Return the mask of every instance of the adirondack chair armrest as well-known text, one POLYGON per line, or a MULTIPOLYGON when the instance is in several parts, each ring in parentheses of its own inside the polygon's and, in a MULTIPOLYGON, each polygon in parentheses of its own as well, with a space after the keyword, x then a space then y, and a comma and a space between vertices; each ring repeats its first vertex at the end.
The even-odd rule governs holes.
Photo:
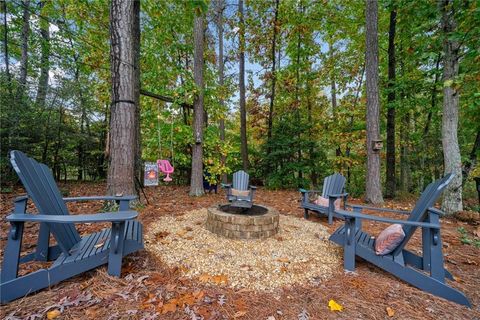
POLYGON ((249 188, 253 190, 257 190, 257 187, 255 186, 251 186, 250 184, 249 188))
POLYGON ((365 206, 357 205, 353 204, 351 205, 347 205, 347 207, 351 207, 353 209, 363 209, 381 212, 387 212, 403 214, 408 214, 408 215, 412 212, 408 211, 400 210, 385 208, 381 208, 365 206))
POLYGON ((64 198, 62 199, 66 202, 83 201, 106 200, 110 200, 114 201, 127 200, 129 201, 134 200, 138 197, 134 195, 129 195, 127 196, 98 196, 78 197, 70 197, 64 198))
POLYGON ((341 193, 339 194, 330 194, 327 196, 334 198, 343 198, 348 196, 348 193, 341 193))
POLYGON ((298 190, 302 193, 314 193, 314 192, 318 193, 322 193, 322 191, 320 190, 312 190, 300 189, 298 190))
POLYGON ((442 211, 436 208, 432 207, 430 207, 429 209, 428 207, 428 212, 434 213, 441 217, 445 215, 446 214, 442 211))
POLYGON ((28 195, 22 195, 24 196, 19 196, 14 199, 14 202, 23 202, 29 199, 28 195))
POLYGON ((354 212, 342 210, 335 210, 335 214, 336 213, 345 217, 345 218, 358 219, 363 219, 376 221, 381 222, 394 224, 396 223, 404 225, 416 226, 418 227, 436 229, 440 229, 440 225, 438 224, 421 222, 404 220, 393 219, 382 217, 370 215, 354 212))
POLYGON ((228 189, 232 187, 232 184, 227 184, 221 183, 221 187, 223 188, 227 188, 228 189))
POLYGON ((67 215, 52 215, 30 214, 12 214, 7 216, 6 220, 10 222, 33 222, 56 223, 80 223, 103 222, 122 222, 135 219, 139 214, 135 211, 124 211, 120 212, 112 212, 93 214, 67 215))

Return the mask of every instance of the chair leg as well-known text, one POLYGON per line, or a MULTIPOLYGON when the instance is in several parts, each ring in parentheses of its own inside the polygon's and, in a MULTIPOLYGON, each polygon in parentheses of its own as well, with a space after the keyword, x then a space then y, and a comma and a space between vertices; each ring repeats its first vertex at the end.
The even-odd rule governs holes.
POLYGON ((108 274, 113 276, 120 277, 121 273, 122 257, 123 259, 124 242, 125 222, 120 223, 115 221, 112 225, 112 230, 110 242, 110 249, 108 263, 108 274))
POLYGON ((304 218, 307 219, 309 218, 309 214, 308 209, 304 209, 304 218))
POLYGON ((11 224, 10 231, 9 231, 7 244, 4 253, 4 259, 2 265, 1 277, 0 280, 2 284, 17 277, 20 258, 21 248, 23 235, 24 223, 22 222, 13 222, 11 224))
POLYGON ((355 245, 356 247, 355 240, 355 222, 350 218, 346 218, 345 223, 345 232, 344 255, 344 269, 351 271, 355 271, 355 245))
POLYGON ((50 233, 48 225, 44 223, 41 223, 40 227, 39 236, 35 253, 35 260, 40 261, 48 261, 49 251, 49 241, 50 233))

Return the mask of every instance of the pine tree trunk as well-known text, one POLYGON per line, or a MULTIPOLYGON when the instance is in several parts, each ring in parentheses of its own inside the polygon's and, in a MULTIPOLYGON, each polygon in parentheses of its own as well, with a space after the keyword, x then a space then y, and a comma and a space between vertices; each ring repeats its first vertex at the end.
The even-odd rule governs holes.
POLYGON ((444 34, 443 46, 444 56, 443 65, 444 69, 443 74, 443 79, 444 83, 443 90, 442 142, 444 157, 444 170, 445 174, 452 172, 455 176, 445 191, 442 204, 442 209, 447 215, 456 213, 463 210, 462 197, 462 166, 457 134, 458 130, 458 120, 459 98, 460 92, 453 87, 453 80, 458 76, 459 68, 458 60, 460 46, 458 42, 450 37, 452 32, 455 32, 456 27, 454 1, 450 0, 442 0, 440 4, 442 15, 441 23, 444 34))
POLYGON ((410 156, 409 148, 410 140, 409 134, 410 130, 410 111, 407 111, 402 118, 402 124, 400 134, 401 145, 400 148, 400 189, 404 192, 411 192, 411 179, 410 156))
POLYGON ((134 46, 133 36, 134 32, 134 2, 127 0, 112 0, 110 10, 111 67, 112 81, 112 98, 110 122, 109 153, 109 163, 107 181, 107 191, 109 195, 136 195, 135 182, 136 131, 137 125, 135 93, 134 46))
POLYGON ((379 152, 373 150, 373 140, 379 140, 379 100, 378 77, 379 72, 378 61, 378 4, 376 0, 366 0, 366 86, 367 108, 366 122, 367 136, 367 169, 366 190, 365 201, 375 204, 383 203, 383 199, 381 190, 380 171, 380 156, 379 152))
POLYGON ((387 99, 388 103, 387 120, 386 156, 386 197, 391 198, 395 197, 396 181, 396 171, 395 164, 396 160, 395 131, 395 102, 396 98, 395 87, 396 75, 395 44, 396 22, 397 11, 395 9, 390 12, 389 38, 388 55, 388 95, 387 99))
POLYGON ((203 73, 204 63, 204 17, 199 8, 197 8, 194 20, 194 78, 198 93, 195 97, 194 102, 194 121, 193 125, 194 143, 192 150, 192 167, 190 189, 190 196, 200 196, 204 194, 203 183, 203 142, 204 120, 204 77, 203 73))
MULTIPOLYGON (((40 19, 40 23, 41 45, 41 67, 36 98, 36 103, 38 107, 44 108, 48 88, 49 70, 50 43, 49 22, 44 19, 40 19)), ((47 15, 42 10, 46 3, 45 1, 40 1, 40 11, 43 16, 47 15)))
POLYGON ((135 113, 135 173, 134 171, 136 182, 136 194, 140 193, 139 187, 142 187, 137 183, 143 184, 143 170, 141 140, 141 135, 140 120, 141 116, 140 97, 140 53, 141 39, 140 16, 140 9, 141 5, 140 0, 133 0, 133 12, 134 16, 133 21, 133 38, 132 36, 134 55, 134 99, 136 108, 135 113))
POLYGON ((30 29, 29 25, 30 15, 30 0, 22 1, 23 13, 23 20, 21 38, 21 51, 20 68, 20 72, 19 83, 20 85, 17 92, 17 99, 23 96, 23 95, 26 90, 26 83, 28 67, 28 44, 30 29))
POLYGON ((4 49, 5 69, 6 75, 9 95, 9 99, 13 98, 12 97, 12 86, 10 70, 9 61, 9 57, 8 38, 8 34, 7 13, 7 7, 6 0, 2 1, 2 2, 4 22, 4 34, 3 43, 4 49))
POLYGON ((248 148, 247 143, 246 118, 245 75, 245 28, 243 6, 243 0, 238 0, 239 10, 239 22, 240 26, 239 41, 239 88, 240 120, 241 124, 240 125, 241 151, 242 162, 243 170, 248 171, 248 148))
MULTIPOLYGON (((274 103, 275 99, 276 81, 276 41, 278 29, 277 22, 278 24, 278 12, 279 4, 280 0, 276 0, 275 3, 274 19, 273 24, 272 48, 271 55, 272 64, 271 71, 271 85, 270 102, 269 107, 268 122, 267 141, 271 141, 272 136, 273 124, 274 103)), ((267 152, 267 156, 271 151, 271 147, 269 145, 267 152)))
MULTIPOLYGON (((217 22, 218 44, 218 50, 219 54, 218 59, 218 70, 219 84, 223 89, 224 83, 224 59, 223 28, 224 30, 223 21, 223 12, 225 7, 224 0, 217 0, 217 22)), ((223 145, 225 142, 225 121, 223 115, 219 121, 220 140, 223 145)), ((225 172, 221 177, 221 182, 227 184, 227 175, 225 172)), ((226 160, 226 156, 222 154, 221 159, 221 165, 225 167, 226 160)), ((223 97, 220 98, 220 103, 222 107, 225 107, 225 102, 223 97)))

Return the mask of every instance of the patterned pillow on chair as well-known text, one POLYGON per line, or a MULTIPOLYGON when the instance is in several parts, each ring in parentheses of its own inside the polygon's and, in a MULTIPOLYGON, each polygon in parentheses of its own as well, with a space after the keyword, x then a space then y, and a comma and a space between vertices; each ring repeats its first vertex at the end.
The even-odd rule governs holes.
POLYGON ((393 251, 402 241, 405 237, 405 234, 401 224, 392 224, 383 230, 378 236, 375 242, 375 251, 377 255, 385 255, 393 251))

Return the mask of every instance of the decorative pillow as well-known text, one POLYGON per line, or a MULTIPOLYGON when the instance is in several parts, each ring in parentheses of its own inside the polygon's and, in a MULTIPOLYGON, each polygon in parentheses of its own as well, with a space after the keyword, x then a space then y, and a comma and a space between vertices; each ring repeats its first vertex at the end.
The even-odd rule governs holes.
MULTIPOLYGON (((321 196, 318 196, 317 200, 316 200, 312 203, 319 205, 319 206, 328 207, 329 205, 329 199, 321 196)), ((341 199, 339 198, 335 200, 334 203, 335 210, 337 210, 341 209, 340 207, 341 203, 341 199)))
POLYGON ((231 194, 234 196, 248 197, 250 193, 250 191, 248 190, 240 190, 232 188, 231 190, 231 194))
POLYGON ((376 239, 375 244, 375 251, 377 255, 385 255, 393 251, 402 241, 406 237, 401 224, 392 224, 386 228, 380 233, 376 239))

